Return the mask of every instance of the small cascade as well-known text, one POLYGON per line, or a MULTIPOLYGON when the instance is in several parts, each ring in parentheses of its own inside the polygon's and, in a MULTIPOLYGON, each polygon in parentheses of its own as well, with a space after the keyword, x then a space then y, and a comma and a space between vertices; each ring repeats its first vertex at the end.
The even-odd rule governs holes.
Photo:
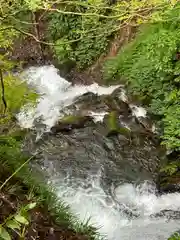
POLYGON ((44 66, 42 67, 32 67, 30 68, 22 74, 22 78, 26 80, 29 85, 35 88, 37 92, 40 96, 37 103, 37 107, 35 108, 28 105, 23 108, 17 117, 21 126, 24 128, 32 128, 34 123, 35 119, 41 118, 42 123, 47 126, 47 130, 54 125, 58 118, 62 116, 61 111, 64 108, 72 104, 77 97, 89 92, 95 93, 96 95, 111 94, 118 86, 102 87, 95 83, 88 86, 82 85, 76 85, 72 86, 72 84, 63 78, 58 75, 58 70, 53 66, 44 66))
POLYGON ((73 85, 60 76, 57 69, 52 66, 30 67, 22 75, 22 79, 26 80, 29 85, 36 89, 39 96, 36 107, 27 105, 23 107, 17 117, 22 128, 34 128, 37 132, 33 131, 26 137, 24 150, 31 153, 41 150, 37 160, 31 166, 41 171, 45 177, 47 184, 53 185, 58 196, 70 205, 71 209, 83 222, 91 216, 91 223, 100 228, 99 232, 109 240, 166 240, 174 232, 180 229, 180 193, 159 195, 153 182, 157 175, 157 170, 162 157, 151 133, 145 130, 147 113, 144 108, 128 103, 128 99, 122 86, 100 86, 95 83, 89 86, 81 85, 73 85), (55 125, 57 121, 65 116, 80 112, 84 112, 94 119, 81 127, 72 128, 72 124, 68 125, 68 129, 54 133, 49 130, 55 125), (113 134, 107 134, 105 129, 110 122, 112 124, 113 134), (114 133, 115 123, 117 119, 118 131, 114 133), (125 127, 129 131, 124 131, 125 127), (118 115, 116 120, 116 111, 118 115))

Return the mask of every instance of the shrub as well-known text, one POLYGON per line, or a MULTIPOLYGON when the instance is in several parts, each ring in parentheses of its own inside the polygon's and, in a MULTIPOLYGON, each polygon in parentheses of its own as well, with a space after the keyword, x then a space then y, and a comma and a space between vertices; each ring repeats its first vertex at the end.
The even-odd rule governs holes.
POLYGON ((180 100, 179 82, 180 66, 179 56, 180 48, 180 35, 179 22, 180 24, 179 12, 180 4, 178 4, 172 9, 168 10, 162 14, 162 18, 159 22, 148 24, 142 28, 134 41, 129 44, 119 53, 117 57, 106 63, 104 70, 105 72, 105 78, 108 80, 112 79, 116 80, 120 78, 128 84, 132 93, 144 99, 148 99, 150 109, 155 115, 160 115, 162 120, 160 124, 163 131, 163 143, 170 149, 180 149, 180 110, 179 106, 180 100))
MULTIPOLYGON (((5 116, 6 117, 1 118, 0 123, 8 122, 12 116, 18 112, 22 106, 28 103, 35 103, 37 96, 37 94, 33 91, 32 91, 27 87, 26 83, 21 81, 18 77, 8 73, 5 73, 3 77, 4 86, 5 94, 5 98, 7 105, 7 110, 5 116)), ((0 103, 0 113, 2 116, 4 109, 4 105, 2 101, 0 103)), ((0 91, 0 99, 2 99, 2 91, 0 91)))
MULTIPOLYGON (((78 68, 84 68, 92 64, 101 54, 106 52, 109 40, 109 36, 110 38, 113 34, 115 32, 111 30, 116 28, 117 20, 109 19, 102 19, 98 16, 77 15, 71 14, 66 15, 58 12, 55 12, 48 15, 49 28, 48 30, 49 34, 48 38, 55 43, 53 50, 56 56, 60 63, 63 63, 67 61, 72 61, 76 62, 78 68)), ((92 7, 96 9, 96 5, 103 8, 99 8, 94 12, 97 14, 105 14, 106 10, 104 9, 108 6, 106 1, 99 0, 99 1, 86 2, 84 7, 83 5, 83 1, 78 5, 66 6, 66 11, 77 12, 81 14, 87 14, 92 11, 92 7), (89 4, 89 8, 86 6, 89 4)))

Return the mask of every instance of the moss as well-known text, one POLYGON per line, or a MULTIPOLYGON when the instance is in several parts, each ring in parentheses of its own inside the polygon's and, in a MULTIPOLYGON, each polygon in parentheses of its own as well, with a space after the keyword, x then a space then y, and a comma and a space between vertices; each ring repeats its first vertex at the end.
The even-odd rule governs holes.
POLYGON ((66 124, 79 124, 77 123, 81 122, 85 120, 85 117, 84 116, 80 116, 70 115, 71 116, 66 116, 64 117, 60 120, 59 121, 60 125, 61 123, 66 124))
POLYGON ((15 129, 14 131, 10 133, 10 136, 16 140, 16 141, 20 141, 23 140, 26 135, 28 131, 28 129, 15 129))
POLYGON ((110 113, 109 113, 107 121, 107 125, 109 132, 114 132, 118 133, 119 129, 118 119, 117 119, 118 117, 117 112, 113 111, 110 113))
POLYGON ((124 127, 120 126, 119 120, 118 117, 118 113, 116 111, 112 111, 112 113, 111 111, 107 117, 107 120, 106 121, 108 133, 107 136, 119 134, 126 135, 126 136, 128 135, 129 137, 130 130, 124 127))
POLYGON ((54 134, 55 133, 63 131, 69 131, 75 128, 79 128, 84 127, 88 122, 92 123, 92 117, 90 116, 81 116, 69 115, 71 116, 66 116, 59 120, 57 124, 51 128, 51 130, 54 134))

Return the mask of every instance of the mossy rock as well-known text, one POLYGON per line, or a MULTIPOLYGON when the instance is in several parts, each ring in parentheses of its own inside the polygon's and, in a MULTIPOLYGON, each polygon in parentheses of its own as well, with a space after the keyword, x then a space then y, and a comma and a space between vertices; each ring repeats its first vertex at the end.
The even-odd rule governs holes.
POLYGON ((121 125, 118 118, 119 117, 117 112, 115 111, 110 112, 108 115, 105 116, 104 121, 104 122, 106 126, 106 131, 107 131, 106 135, 107 137, 110 136, 120 134, 124 135, 129 137, 130 133, 130 130, 122 126, 121 125))
POLYGON ((76 128, 82 128, 86 126, 91 123, 92 125, 93 121, 93 118, 90 116, 82 116, 68 115, 70 116, 66 116, 59 120, 56 125, 51 128, 51 132, 56 133, 65 131, 69 131, 76 128))
POLYGON ((111 111, 115 111, 119 113, 121 115, 127 115, 131 114, 131 109, 129 107, 128 103, 125 102, 118 98, 118 96, 114 95, 110 96, 106 96, 103 101, 104 101, 104 102, 108 107, 111 111))

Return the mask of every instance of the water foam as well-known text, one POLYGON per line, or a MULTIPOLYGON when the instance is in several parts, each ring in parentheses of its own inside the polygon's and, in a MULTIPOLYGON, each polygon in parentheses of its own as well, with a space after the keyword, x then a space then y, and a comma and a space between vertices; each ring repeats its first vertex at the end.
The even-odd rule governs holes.
MULTIPOLYGON (((92 176, 87 181, 87 187, 82 186, 82 180, 77 183, 77 186, 69 186, 65 183, 60 181, 60 179, 54 181, 54 183, 57 187, 58 196, 60 197, 69 204, 73 212, 78 215, 81 220, 84 221, 91 217, 90 223, 100 228, 99 232, 109 240, 163 240, 168 239, 169 236, 180 228, 180 220, 169 220, 165 217, 152 218, 151 216, 163 210, 173 210, 180 211, 180 194, 175 193, 157 196, 155 186, 147 182, 135 187, 133 184, 124 184, 114 189, 115 194, 114 198, 106 194, 100 185, 100 176, 92 176), (126 207, 133 214, 138 217, 130 217, 121 210, 122 206, 126 207)), ((73 180, 76 182, 77 178, 73 180)))
POLYGON ((38 100, 36 108, 28 106, 24 106, 20 112, 17 117, 21 126, 24 128, 32 128, 34 123, 35 119, 41 118, 43 124, 47 126, 48 129, 53 126, 58 119, 61 115, 60 110, 67 106, 71 105, 76 98, 88 92, 91 92, 100 95, 107 95, 112 93, 115 89, 119 87, 119 85, 107 87, 103 86, 99 86, 96 82, 88 86, 82 85, 76 85, 72 86, 72 84, 63 78, 58 74, 58 70, 53 66, 50 66, 36 67, 32 67, 28 69, 24 72, 22 76, 27 82, 27 83, 36 88, 37 91, 40 96, 38 100))
POLYGON ((105 115, 109 113, 107 112, 95 112, 91 111, 87 113, 89 114, 88 115, 93 117, 93 119, 95 123, 98 122, 103 122, 103 120, 105 115))
POLYGON ((140 117, 144 117, 145 118, 147 114, 147 113, 146 109, 140 106, 136 106, 136 105, 131 104, 129 105, 132 111, 132 114, 138 118, 140 117))

